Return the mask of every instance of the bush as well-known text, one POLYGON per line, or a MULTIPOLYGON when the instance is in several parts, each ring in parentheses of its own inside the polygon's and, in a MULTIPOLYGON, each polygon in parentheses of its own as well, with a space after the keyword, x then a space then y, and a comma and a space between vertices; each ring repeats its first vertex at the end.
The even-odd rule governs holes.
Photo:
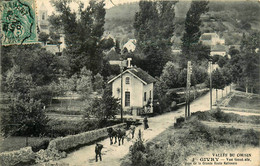
POLYGON ((44 150, 48 148, 49 142, 49 140, 44 140, 42 141, 38 144, 32 146, 32 150, 33 152, 37 152, 42 149, 44 149, 44 150))
POLYGON ((29 100, 31 101, 21 100, 17 99, 10 103, 7 109, 6 108, 3 114, 2 113, 1 128, 2 132, 6 137, 6 135, 19 136, 38 136, 44 132, 46 128, 47 123, 49 119, 48 119, 43 110, 43 106, 40 101, 29 100))
POLYGON ((145 147, 142 140, 140 140, 140 139, 136 141, 130 148, 131 159, 132 163, 131 165, 134 166, 146 166, 146 165, 148 166, 146 159, 146 156, 145 151, 146 153, 145 147))

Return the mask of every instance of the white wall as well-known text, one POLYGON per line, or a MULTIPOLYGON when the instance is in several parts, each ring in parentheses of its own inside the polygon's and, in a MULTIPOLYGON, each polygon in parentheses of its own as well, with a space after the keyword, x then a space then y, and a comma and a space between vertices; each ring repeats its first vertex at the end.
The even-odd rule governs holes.
MULTIPOLYGON (((123 109, 126 110, 131 108, 132 107, 143 107, 143 83, 132 75, 128 73, 125 73, 123 76, 123 109), (125 107, 125 92, 130 92, 130 107, 125 107), (126 77, 130 77, 130 84, 125 84, 125 79, 126 77)), ((121 90, 118 92, 117 88, 118 89, 121 89, 121 79, 120 77, 113 81, 112 86, 112 95, 116 98, 121 98, 121 90)))
POLYGON ((151 98, 152 100, 150 101, 153 101, 153 83, 149 84, 144 86, 144 92, 143 93, 147 92, 146 93, 146 101, 143 100, 143 104, 146 105, 150 96, 149 97, 150 93, 151 90, 151 98))
POLYGON ((222 51, 214 51, 210 52, 211 57, 212 56, 217 55, 223 56, 223 58, 226 54, 226 52, 222 51))

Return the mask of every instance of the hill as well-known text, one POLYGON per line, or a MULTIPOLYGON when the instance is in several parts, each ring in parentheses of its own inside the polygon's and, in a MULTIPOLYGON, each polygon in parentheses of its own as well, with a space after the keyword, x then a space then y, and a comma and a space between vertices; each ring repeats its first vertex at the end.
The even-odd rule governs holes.
MULTIPOLYGON (((243 33, 247 33, 251 30, 260 30, 260 3, 256 1, 237 1, 233 2, 229 1, 211 1, 209 4, 209 12, 202 16, 202 24, 201 29, 202 33, 205 32, 217 32, 222 37, 226 39, 226 43, 230 45, 235 44, 239 44, 239 42, 243 33)), ((119 39, 122 43, 126 42, 129 38, 134 38, 134 30, 133 26, 135 14, 139 9, 138 1, 134 3, 123 4, 107 9, 106 18, 105 30, 106 34, 110 34, 119 39)), ((174 37, 177 42, 176 44, 180 44, 179 42, 184 30, 184 25, 186 14, 189 9, 190 5, 190 1, 181 1, 176 4, 175 11, 176 20, 175 21, 175 33, 174 37)))

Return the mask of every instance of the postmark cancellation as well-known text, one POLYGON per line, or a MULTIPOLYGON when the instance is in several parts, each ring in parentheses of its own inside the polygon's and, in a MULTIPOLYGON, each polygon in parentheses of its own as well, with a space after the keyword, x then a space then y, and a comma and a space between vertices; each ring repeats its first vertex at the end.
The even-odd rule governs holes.
POLYGON ((36 6, 35 0, 11 0, 7 1, 2 1, 1 4, 1 25, 2 41, 2 45, 23 44, 28 44, 37 42, 37 29, 36 6))

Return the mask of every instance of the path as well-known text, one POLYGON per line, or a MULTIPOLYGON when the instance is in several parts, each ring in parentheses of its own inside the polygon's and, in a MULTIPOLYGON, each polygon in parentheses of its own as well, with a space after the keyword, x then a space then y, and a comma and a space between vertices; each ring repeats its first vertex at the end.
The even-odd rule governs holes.
MULTIPOLYGON (((125 144, 120 146, 116 145, 110 145, 109 138, 99 142, 105 146, 102 151, 102 155, 103 161, 101 162, 95 162, 95 155, 94 151, 95 145, 91 145, 83 147, 76 151, 68 154, 67 158, 52 162, 53 163, 57 163, 63 165, 69 164, 71 166, 94 166, 92 165, 99 166, 120 166, 120 161, 124 156, 128 154, 130 145, 133 145, 134 140, 129 141, 125 140, 125 144)), ((148 118, 150 128, 147 130, 143 130, 143 126, 137 127, 136 132, 136 136, 139 129, 141 129, 143 137, 146 141, 148 141, 154 138, 174 123, 176 118, 181 117, 179 116, 184 116, 184 107, 183 107, 174 112, 170 112, 159 116, 148 118)), ((191 104, 191 112, 195 112, 200 110, 203 111, 209 110, 210 103, 209 102, 209 93, 195 100, 191 104)), ((215 93, 213 90, 213 103, 215 100, 215 93)), ((219 96, 223 96, 222 95, 219 91, 219 96)), ((224 97, 226 94, 224 90, 224 97)))

